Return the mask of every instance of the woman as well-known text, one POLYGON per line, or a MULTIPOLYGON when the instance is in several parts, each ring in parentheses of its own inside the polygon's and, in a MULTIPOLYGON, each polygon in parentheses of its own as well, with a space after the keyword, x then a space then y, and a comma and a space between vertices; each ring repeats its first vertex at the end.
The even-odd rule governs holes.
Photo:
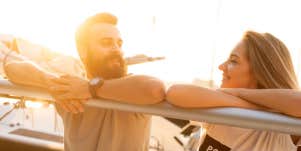
MULTIPOLYGON (((177 106, 189 108, 231 107, 236 107, 254 109, 270 109, 293 116, 301 117, 300 107, 301 105, 300 92, 296 91, 298 84, 289 52, 285 45, 279 39, 268 33, 259 33, 251 31, 247 31, 242 39, 232 51, 227 61, 220 65, 219 69, 223 71, 223 78, 221 88, 241 88, 237 90, 233 89, 221 89, 221 91, 212 90, 192 85, 175 85, 170 87, 167 93, 167 101, 177 106), (242 88, 252 89, 254 92, 242 95, 241 92, 250 91, 242 88), (266 91, 254 89, 268 89, 266 91), (262 91, 259 96, 256 93, 262 91)), ((296 144, 298 139, 287 134, 249 129, 218 125, 209 124, 205 126, 207 133, 201 140, 200 151, 211 150, 228 151, 226 150, 245 151, 294 151, 297 149, 296 144)))

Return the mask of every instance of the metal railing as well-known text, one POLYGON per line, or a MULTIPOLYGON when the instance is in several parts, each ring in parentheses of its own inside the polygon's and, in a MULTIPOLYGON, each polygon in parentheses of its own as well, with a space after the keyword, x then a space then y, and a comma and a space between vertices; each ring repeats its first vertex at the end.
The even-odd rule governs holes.
MULTIPOLYGON (((253 110, 236 108, 226 108, 204 109, 186 109, 175 107, 171 105, 166 102, 161 103, 152 105, 136 105, 132 104, 122 103, 115 101, 96 99, 92 99, 86 103, 87 105, 101 108, 108 108, 127 111, 144 113, 161 116, 180 119, 191 120, 210 123, 221 124, 238 127, 281 132, 286 133, 297 135, 301 135, 301 119, 291 117, 281 114, 262 111, 253 110)), ((53 100, 51 96, 45 92, 40 90, 11 84, 8 80, 0 80, 0 94, 9 96, 18 97, 33 98, 52 101, 53 100)))

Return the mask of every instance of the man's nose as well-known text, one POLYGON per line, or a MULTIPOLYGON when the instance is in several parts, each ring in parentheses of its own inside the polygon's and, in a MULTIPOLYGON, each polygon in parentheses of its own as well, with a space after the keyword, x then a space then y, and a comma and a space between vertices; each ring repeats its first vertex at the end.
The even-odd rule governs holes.
POLYGON ((121 54, 122 53, 120 48, 113 48, 108 52, 115 54, 121 54))
POLYGON ((116 42, 115 41, 112 45, 112 50, 120 50, 121 49, 120 45, 116 42))
POLYGON ((118 54, 123 55, 123 53, 120 47, 118 46, 114 46, 116 47, 112 47, 112 49, 110 49, 109 53, 111 54, 115 54, 118 55, 116 54, 120 55, 118 54))

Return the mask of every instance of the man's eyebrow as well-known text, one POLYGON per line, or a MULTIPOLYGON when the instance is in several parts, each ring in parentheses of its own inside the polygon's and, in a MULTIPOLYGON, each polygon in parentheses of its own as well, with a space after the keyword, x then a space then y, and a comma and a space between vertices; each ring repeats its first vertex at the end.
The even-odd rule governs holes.
MULTIPOLYGON (((114 40, 114 38, 110 37, 103 37, 99 40, 114 40)), ((120 41, 122 42, 124 41, 120 38, 116 40, 120 41)))
POLYGON ((102 37, 101 40, 112 40, 112 38, 110 37, 102 37))

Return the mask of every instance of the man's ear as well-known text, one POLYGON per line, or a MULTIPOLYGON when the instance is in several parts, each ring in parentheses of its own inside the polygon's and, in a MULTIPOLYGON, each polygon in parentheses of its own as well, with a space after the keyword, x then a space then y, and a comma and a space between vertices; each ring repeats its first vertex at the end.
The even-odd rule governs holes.
POLYGON ((83 46, 79 47, 78 50, 79 56, 83 64, 86 66, 88 58, 88 48, 87 48, 83 46))

